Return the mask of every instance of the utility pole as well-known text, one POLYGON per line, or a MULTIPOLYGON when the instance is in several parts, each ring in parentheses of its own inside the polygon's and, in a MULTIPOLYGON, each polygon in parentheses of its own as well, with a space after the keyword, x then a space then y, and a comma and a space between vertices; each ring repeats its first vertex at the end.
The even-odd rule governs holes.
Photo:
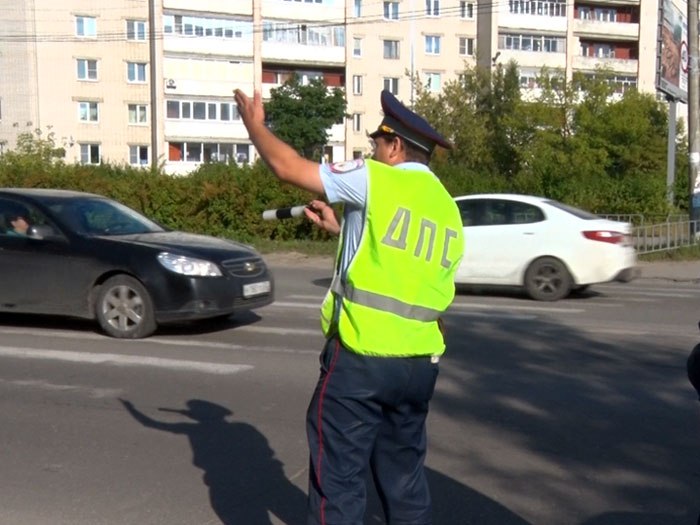
POLYGON ((262 50, 263 26, 261 12, 261 0, 252 0, 253 18, 253 47, 254 91, 262 91, 262 50))
POLYGON ((161 87, 161 79, 157 78, 156 28, 156 17, 155 0, 148 0, 149 14, 148 28, 149 40, 149 61, 150 91, 150 116, 151 138, 151 165, 154 170, 158 167, 159 154, 158 133, 158 88, 161 87))
MULTIPOLYGON (((698 187, 698 170, 700 163, 700 143, 698 135, 700 92, 700 57, 698 51, 699 46, 698 21, 698 0, 688 0, 687 7, 688 29, 688 64, 689 70, 688 93, 688 137, 689 159, 689 217, 691 221, 697 221, 700 217, 700 187, 698 187)), ((691 232, 697 236, 696 223, 691 223, 691 232)))

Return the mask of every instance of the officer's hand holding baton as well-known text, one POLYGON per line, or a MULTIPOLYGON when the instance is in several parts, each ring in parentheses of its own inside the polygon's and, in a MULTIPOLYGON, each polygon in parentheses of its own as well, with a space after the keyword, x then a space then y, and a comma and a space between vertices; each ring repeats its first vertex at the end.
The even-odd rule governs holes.
POLYGON ((330 205, 323 201, 319 200, 312 200, 304 210, 304 214, 316 225, 332 234, 340 234, 340 227, 333 209, 330 205))
POLYGON ((265 210, 262 215, 264 220, 280 220, 304 215, 319 227, 333 234, 339 234, 340 230, 340 226, 333 209, 330 205, 320 200, 313 200, 307 205, 300 205, 291 207, 265 210))

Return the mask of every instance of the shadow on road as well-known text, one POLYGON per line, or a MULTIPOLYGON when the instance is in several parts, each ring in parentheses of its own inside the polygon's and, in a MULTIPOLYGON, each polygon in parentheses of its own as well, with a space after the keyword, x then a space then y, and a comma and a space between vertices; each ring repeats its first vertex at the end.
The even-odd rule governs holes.
MULTIPOLYGON (((494 500, 475 490, 431 468, 426 468, 426 473, 430 488, 433 505, 433 525, 532 525, 494 500)), ((368 505, 365 521, 366 525, 381 525, 385 524, 378 497, 369 480, 368 505)))
MULTIPOLYGON (((464 317, 452 316, 447 319, 448 350, 441 363, 440 379, 430 412, 455 429, 450 437, 442 436, 442 457, 451 457, 459 450, 465 456, 454 464, 458 479, 486 478, 490 489, 500 503, 538 525, 578 524, 583 525, 694 525, 700 505, 700 408, 685 373, 685 361, 692 345, 685 347, 681 338, 665 338, 624 332, 606 334, 604 329, 584 332, 540 315, 538 320, 507 318, 494 312, 487 315, 464 317)), ((458 523, 497 524, 500 520, 487 517, 458 523)), ((688 326, 689 333, 695 334, 696 327, 688 326)))
POLYGON ((148 416, 139 410, 129 401, 121 400, 128 412, 140 423, 149 428, 185 436, 189 440, 193 455, 193 464, 204 472, 203 481, 208 486, 211 506, 223 525, 271 525, 268 511, 288 525, 305 523, 306 494, 285 477, 282 463, 277 459, 266 438, 250 424, 226 420, 233 413, 223 406, 203 400, 193 399, 186 402, 187 409, 162 408, 158 410, 184 415, 191 421, 178 423, 159 421, 148 416))
MULTIPOLYGON (((193 452, 193 464, 204 471, 203 482, 208 486, 211 506, 223 525, 271 525, 268 511, 286 525, 299 525, 306 522, 306 494, 286 478, 280 461, 276 458, 265 437, 250 424, 227 421, 232 414, 226 407, 206 401, 194 399, 186 402, 187 409, 163 408, 158 410, 184 415, 191 421, 178 423, 159 421, 140 411, 130 401, 120 400, 134 419, 146 427, 187 437, 193 452)), ((493 500, 432 469, 426 469, 433 497, 435 525, 449 525, 473 523, 500 525, 531 525, 493 500)), ((366 521, 368 525, 385 523, 380 504, 370 480, 366 521)))

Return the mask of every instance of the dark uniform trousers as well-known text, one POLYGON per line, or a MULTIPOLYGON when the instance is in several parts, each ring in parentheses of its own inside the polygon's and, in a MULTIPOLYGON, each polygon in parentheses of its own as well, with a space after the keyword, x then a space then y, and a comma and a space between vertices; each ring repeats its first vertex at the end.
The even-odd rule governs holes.
POLYGON ((438 372, 438 364, 429 357, 376 357, 357 354, 345 348, 337 337, 328 339, 320 358, 321 366, 320 377, 307 412, 307 432, 310 454, 308 525, 362 525, 365 511, 367 468, 371 469, 388 525, 428 525, 432 523, 431 501, 423 466, 426 452, 426 434, 425 423, 438 372))

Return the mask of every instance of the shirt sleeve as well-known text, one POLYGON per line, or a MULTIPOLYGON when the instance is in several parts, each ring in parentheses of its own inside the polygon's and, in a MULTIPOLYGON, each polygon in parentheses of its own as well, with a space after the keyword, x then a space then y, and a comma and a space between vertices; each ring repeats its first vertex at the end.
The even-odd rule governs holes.
POLYGON ((365 206, 367 195, 367 179, 368 177, 367 166, 361 158, 356 160, 332 164, 322 164, 320 167, 320 174, 327 199, 331 203, 345 203, 360 208, 365 206))

